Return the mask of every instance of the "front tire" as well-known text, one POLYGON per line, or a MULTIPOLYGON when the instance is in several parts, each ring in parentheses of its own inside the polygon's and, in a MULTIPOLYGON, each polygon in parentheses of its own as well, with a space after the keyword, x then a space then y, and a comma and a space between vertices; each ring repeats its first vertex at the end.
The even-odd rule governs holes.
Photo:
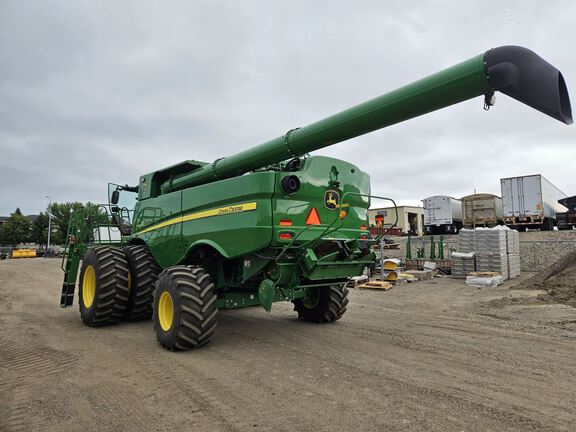
POLYGON ((124 319, 127 321, 133 321, 146 320, 152 318, 152 311, 153 295, 155 287, 155 283, 161 270, 153 257, 145 245, 133 245, 122 248, 129 266, 130 274, 130 294, 124 319))
POLYGON ((301 320, 318 323, 327 323, 336 321, 340 319, 346 311, 348 303, 348 288, 342 284, 328 286, 309 289, 309 296, 303 299, 299 299, 293 300, 294 308, 301 320))
POLYGON ((170 350, 185 350, 203 345, 209 342, 213 336, 217 325, 217 297, 215 287, 209 275, 201 266, 176 266, 164 270, 157 279, 154 297, 154 325, 158 341, 164 347, 170 350))
POLYGON ((79 293, 79 305, 81 317, 85 325, 92 327, 101 326, 116 323, 123 317, 126 309, 129 294, 128 279, 129 275, 128 264, 122 251, 117 248, 105 246, 95 248, 87 252, 83 260, 80 276, 79 293))

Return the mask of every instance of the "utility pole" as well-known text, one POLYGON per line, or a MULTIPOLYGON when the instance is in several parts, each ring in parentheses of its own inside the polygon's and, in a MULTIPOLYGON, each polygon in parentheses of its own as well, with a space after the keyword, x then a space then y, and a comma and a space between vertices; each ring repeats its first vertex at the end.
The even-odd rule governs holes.
POLYGON ((47 245, 46 250, 44 256, 46 257, 48 256, 48 252, 50 248, 51 232, 51 218, 52 220, 51 207, 52 202, 50 196, 46 195, 46 196, 49 200, 48 214, 49 220, 48 232, 47 241, 47 245))

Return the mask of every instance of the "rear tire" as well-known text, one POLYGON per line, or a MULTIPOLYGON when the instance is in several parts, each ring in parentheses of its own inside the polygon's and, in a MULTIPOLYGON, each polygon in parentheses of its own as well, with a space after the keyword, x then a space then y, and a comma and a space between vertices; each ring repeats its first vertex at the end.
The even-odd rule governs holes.
POLYGON ((124 246, 123 251, 127 260, 130 272, 130 293, 125 315, 124 320, 131 321, 146 320, 152 318, 152 311, 153 295, 155 287, 155 283, 160 273, 161 269, 145 245, 124 246))
POLYGON ((92 327, 107 325, 118 322, 124 315, 127 305, 129 292, 128 283, 129 270, 127 261, 122 251, 117 248, 105 246, 92 249, 84 257, 80 274, 79 295, 79 305, 81 317, 85 325, 92 327))
POLYGON ((327 323, 337 321, 342 317, 346 310, 348 302, 348 288, 343 284, 338 284, 324 287, 314 288, 313 295, 309 298, 293 300, 294 310, 298 313, 299 319, 306 321, 318 323, 327 323))
POLYGON ((185 350, 203 345, 209 342, 213 336, 217 325, 217 297, 215 287, 209 275, 201 266, 176 266, 164 270, 157 279, 154 297, 154 325, 158 341, 164 347, 170 350, 185 350))

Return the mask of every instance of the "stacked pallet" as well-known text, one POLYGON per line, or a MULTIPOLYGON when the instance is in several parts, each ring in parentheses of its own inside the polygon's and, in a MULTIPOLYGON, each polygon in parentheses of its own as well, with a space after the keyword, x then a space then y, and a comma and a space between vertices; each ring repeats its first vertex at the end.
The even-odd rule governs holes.
POLYGON ((456 278, 463 278, 469 273, 476 271, 483 272, 495 272, 507 279, 516 277, 520 275, 520 255, 519 232, 505 227, 490 228, 477 228, 473 230, 462 230, 458 237, 459 254, 452 254, 452 275, 456 278), (474 254, 474 261, 465 255, 470 253, 474 254), (471 267, 474 262, 474 268, 471 267))
POLYGON ((464 253, 475 252, 475 244, 476 230, 462 229, 458 236, 458 251, 464 253))
POLYGON ((508 278, 507 234, 505 229, 496 229, 478 228, 476 231, 475 245, 476 249, 476 270, 482 272, 497 272, 506 279, 508 278))
POLYGON ((468 276, 468 274, 476 270, 475 261, 475 252, 453 252, 451 255, 451 272, 453 278, 464 279, 468 276))
POLYGON ((521 274, 520 263, 520 251, 519 236, 519 232, 515 230, 506 230, 507 249, 508 261, 508 277, 511 279, 516 277, 521 274))
POLYGON ((382 276, 384 281, 397 281, 400 277, 402 270, 400 266, 400 260, 394 258, 384 259, 383 263, 382 276))

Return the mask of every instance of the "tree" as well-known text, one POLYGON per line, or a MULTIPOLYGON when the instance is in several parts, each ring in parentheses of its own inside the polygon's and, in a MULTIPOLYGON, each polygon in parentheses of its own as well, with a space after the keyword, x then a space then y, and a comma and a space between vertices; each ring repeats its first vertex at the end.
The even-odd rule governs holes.
POLYGON ((2 238, 0 239, 0 243, 7 244, 16 245, 20 243, 24 243, 30 241, 31 227, 31 223, 29 219, 22 214, 21 210, 18 208, 12 213, 7 221, 2 225, 2 238))
POLYGON ((31 234, 31 241, 36 243, 40 245, 44 245, 47 244, 48 230, 48 215, 41 212, 36 220, 32 223, 31 234))
POLYGON ((65 245, 70 216, 73 211, 81 210, 84 208, 84 204, 77 202, 67 202, 65 203, 52 203, 51 207, 52 219, 52 230, 51 243, 65 245))

